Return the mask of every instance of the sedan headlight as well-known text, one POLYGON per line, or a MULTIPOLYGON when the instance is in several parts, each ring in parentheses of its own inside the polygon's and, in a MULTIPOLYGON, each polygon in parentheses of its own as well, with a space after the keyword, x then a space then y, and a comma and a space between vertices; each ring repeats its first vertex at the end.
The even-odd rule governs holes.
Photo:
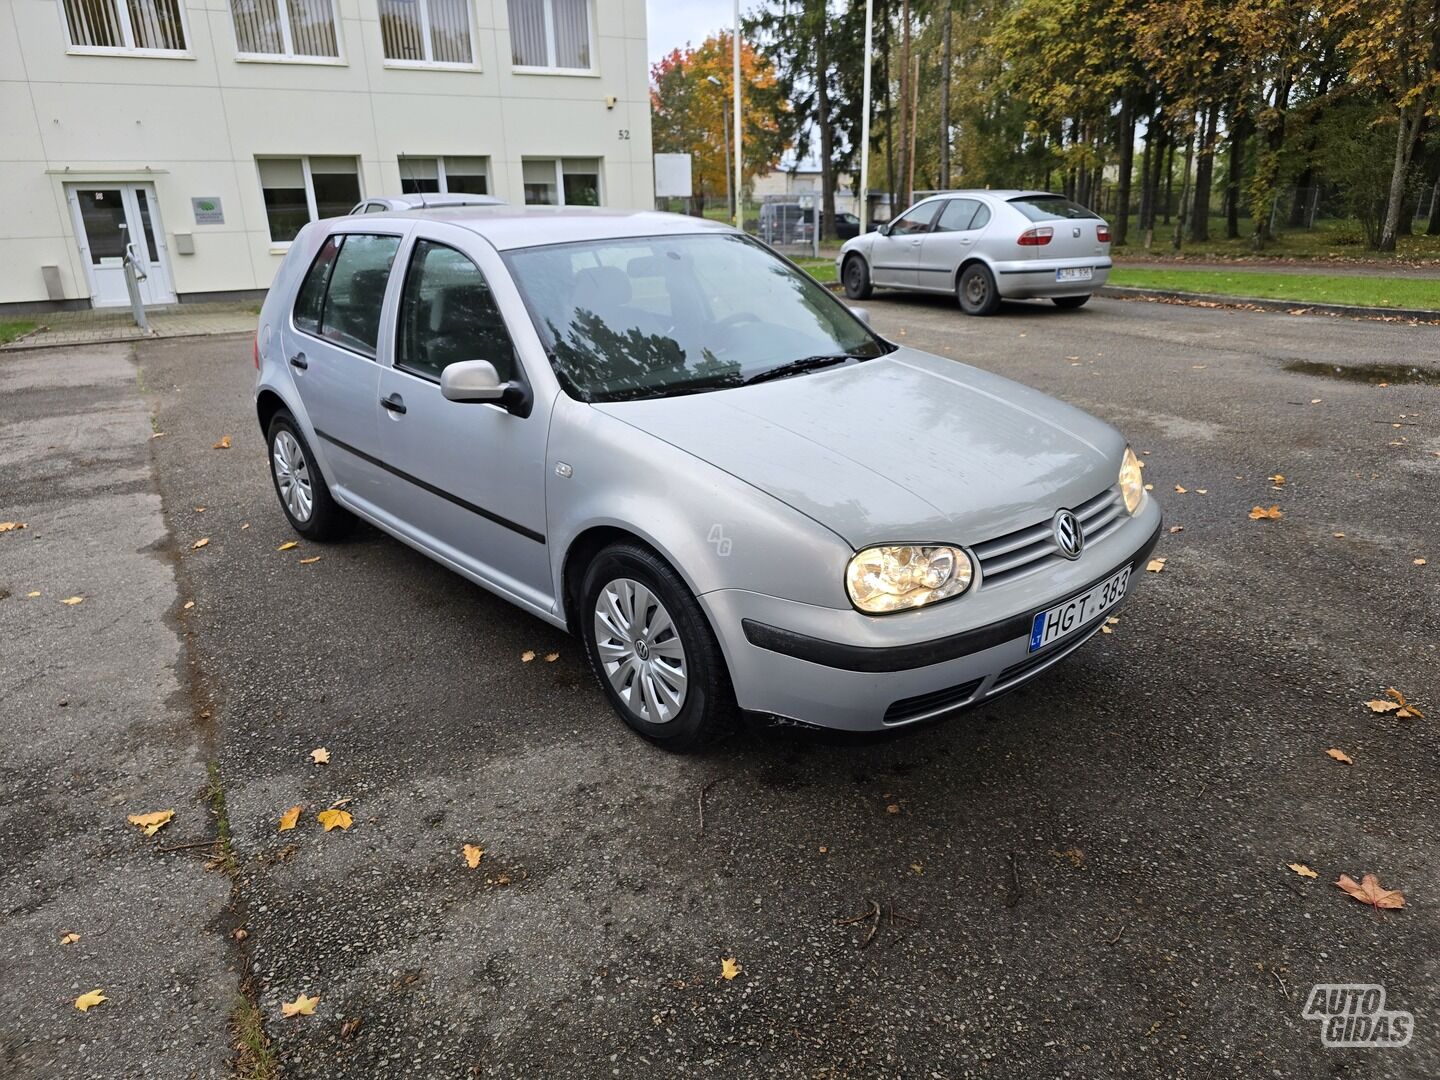
POLYGON ((869 613, 887 613, 922 606, 962 594, 969 586, 974 575, 970 557, 960 548, 938 545, 896 545, 866 548, 852 557, 846 570, 846 585, 851 600, 859 610, 869 613))
POLYGON ((1133 515, 1139 506, 1144 496, 1143 468, 1141 464, 1131 448, 1127 445, 1123 458, 1118 480, 1128 512, 1133 515))

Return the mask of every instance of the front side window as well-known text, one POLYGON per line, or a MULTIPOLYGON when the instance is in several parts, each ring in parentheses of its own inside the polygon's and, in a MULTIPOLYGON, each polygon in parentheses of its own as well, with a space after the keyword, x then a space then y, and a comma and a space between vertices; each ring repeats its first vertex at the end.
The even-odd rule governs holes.
POLYGON ((918 205, 908 210, 896 220, 890 230, 892 235, 904 236, 927 232, 940 206, 940 202, 931 202, 918 205))
POLYGON ((307 222, 321 218, 347 215, 361 199, 357 159, 342 157, 305 157, 301 158, 259 158, 257 163, 272 243, 289 243, 307 222))
POLYGON ((402 189, 407 194, 459 193, 483 195, 488 194, 488 160, 482 157, 414 157, 406 155, 398 160, 402 189))
POLYGON ((506 324, 483 273, 469 258, 453 248, 427 240, 416 241, 401 297, 397 329, 396 366, 437 381, 446 366, 460 361, 485 360, 493 364, 502 382, 515 378, 517 367, 514 348, 506 324))
POLYGON ((71 44, 73 48, 155 52, 184 52, 188 48, 181 10, 181 0, 64 0, 63 5, 71 44))
POLYGON ((474 61, 469 0, 379 0, 380 21, 385 59, 390 62, 427 65, 472 66, 474 61))
POLYGON ((525 200, 527 205, 596 206, 601 204, 599 159, 525 159, 522 164, 525 200))
POLYGON ((230 0, 238 52, 244 56, 339 59, 338 39, 332 0, 230 0))
POLYGON ((776 369, 821 358, 868 360, 890 349, 816 281, 789 266, 755 241, 731 233, 638 238, 555 245, 510 251, 505 257, 563 385, 573 397, 597 402, 717 390, 780 374, 776 369))
POLYGON ((375 357, 382 306, 392 264, 400 243, 400 237, 348 233, 343 239, 330 274, 320 319, 320 336, 368 357, 375 357))
POLYGON ((546 69, 588 72, 593 68, 590 35, 590 0, 508 0, 509 22, 513 65, 518 68, 546 69))

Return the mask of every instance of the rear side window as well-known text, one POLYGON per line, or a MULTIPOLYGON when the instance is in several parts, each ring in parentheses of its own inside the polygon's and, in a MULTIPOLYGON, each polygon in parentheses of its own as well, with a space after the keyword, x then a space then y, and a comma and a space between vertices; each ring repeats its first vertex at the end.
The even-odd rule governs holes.
POLYGON ((971 230, 978 230, 983 228, 990 222, 992 215, 990 208, 984 203, 980 203, 979 208, 970 226, 971 230))
POLYGON ((321 336, 370 358, 375 356, 382 307, 391 267, 400 243, 399 237, 361 234, 346 234, 332 270, 321 315, 321 336))
POLYGON ((309 333, 318 334, 325 293, 340 245, 341 237, 332 235, 327 239, 312 263, 301 285, 294 308, 293 317, 296 327, 309 333))
POLYGON ((506 324, 482 271, 466 256, 453 248, 421 239, 415 245, 400 302, 395 362, 398 367, 437 381, 445 367, 456 361, 489 360, 502 382, 516 378, 515 352, 506 324))
POLYGON ((1007 201, 1031 221, 1039 221, 1061 219, 1095 219, 1099 216, 1087 208, 1062 196, 1054 195, 1035 195, 1013 198, 1007 201))
POLYGON ((972 223, 981 205, 977 200, 962 198, 947 201, 935 225, 934 232, 948 232, 967 231, 974 227, 972 223))

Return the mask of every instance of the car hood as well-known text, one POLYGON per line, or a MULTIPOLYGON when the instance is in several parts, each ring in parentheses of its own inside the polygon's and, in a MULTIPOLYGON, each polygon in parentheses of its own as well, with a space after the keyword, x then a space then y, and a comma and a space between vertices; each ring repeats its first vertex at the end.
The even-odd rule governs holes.
POLYGON ((1047 519, 1058 507, 1078 505, 1115 483, 1125 441, 1112 427, 1083 412, 1011 380, 920 351, 903 348, 884 357, 746 387, 667 398, 598 404, 595 408, 730 473, 828 527, 856 548, 885 541, 929 541, 974 544, 1047 519))

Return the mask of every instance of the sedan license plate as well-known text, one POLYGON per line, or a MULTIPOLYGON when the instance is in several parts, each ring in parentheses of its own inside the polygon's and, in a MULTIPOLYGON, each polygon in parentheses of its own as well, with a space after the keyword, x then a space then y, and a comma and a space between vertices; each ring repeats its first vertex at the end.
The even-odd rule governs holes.
POLYGON ((1093 279, 1093 267, 1079 267, 1077 268, 1061 268, 1056 270, 1056 282, 1088 281, 1093 279))
POLYGON ((1085 593, 1035 615, 1032 624, 1029 649, 1032 653, 1063 638, 1085 626, 1124 597, 1131 567, 1126 566, 1085 593))

